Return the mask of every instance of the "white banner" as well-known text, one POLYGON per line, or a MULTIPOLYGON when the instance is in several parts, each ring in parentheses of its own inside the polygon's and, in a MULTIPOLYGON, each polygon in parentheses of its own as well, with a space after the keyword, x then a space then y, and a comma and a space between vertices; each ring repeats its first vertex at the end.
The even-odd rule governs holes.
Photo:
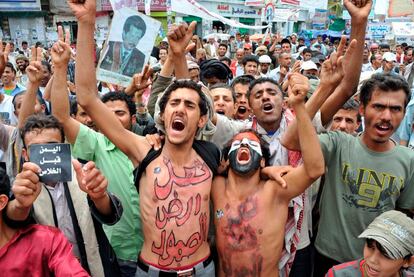
POLYGON ((245 0, 245 6, 261 7, 263 7, 265 5, 264 0, 245 0))
POLYGON ((171 7, 172 11, 188 15, 196 16, 202 18, 206 20, 217 21, 217 20, 236 28, 255 29, 263 29, 268 27, 266 26, 254 26, 246 25, 224 17, 208 10, 203 6, 198 3, 194 0, 171 0, 171 7))
POLYGON ((327 9, 328 1, 326 0, 300 0, 300 8, 305 9, 312 11, 316 9, 322 9, 326 10, 327 9))
POLYGON ((296 22, 298 19, 300 10, 298 9, 282 9, 276 8, 274 11, 274 16, 273 21, 276 22, 283 22, 292 21, 296 22))

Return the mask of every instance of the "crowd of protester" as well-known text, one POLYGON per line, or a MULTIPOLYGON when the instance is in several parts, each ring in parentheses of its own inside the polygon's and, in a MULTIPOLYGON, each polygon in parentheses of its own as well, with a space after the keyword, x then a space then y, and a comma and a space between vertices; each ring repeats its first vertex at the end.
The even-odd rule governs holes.
POLYGON ((203 39, 193 34, 197 23, 173 25, 165 39, 154 48, 149 62, 141 72, 136 72, 128 87, 97 81, 95 72, 100 53, 93 38, 96 14, 95 0, 70 0, 69 5, 78 21, 77 43, 71 43, 69 34, 58 28, 58 41, 47 50, 39 43, 31 47, 25 42, 17 46, 10 42, 0 43, 0 214, 0 275, 9 276, 190 276, 414 276, 414 138, 413 134, 414 100, 410 97, 414 91, 413 45, 390 45, 365 39, 368 15, 372 7, 372 0, 343 0, 351 16, 351 35, 338 39, 317 37, 307 41, 294 33, 283 38, 279 33, 257 41, 239 33, 227 40, 203 39), (70 143, 73 181, 44 183, 40 182, 41 167, 30 159, 30 147, 35 144, 70 143))

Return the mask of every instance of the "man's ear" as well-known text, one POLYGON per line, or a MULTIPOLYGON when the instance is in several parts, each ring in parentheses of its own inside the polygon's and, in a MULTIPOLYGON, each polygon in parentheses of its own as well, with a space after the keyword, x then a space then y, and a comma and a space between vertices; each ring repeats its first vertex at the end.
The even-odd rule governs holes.
POLYGON ((359 109, 359 113, 362 117, 364 115, 365 111, 365 106, 362 104, 360 104, 359 109))
POLYGON ((131 120, 132 124, 136 124, 137 120, 136 122, 136 114, 134 114, 131 116, 131 120))
POLYGON ((203 128, 207 123, 208 119, 207 115, 202 115, 204 116, 201 116, 199 120, 198 125, 199 128, 203 128))
POLYGON ((22 157, 23 157, 25 162, 28 162, 29 160, 29 158, 28 153, 26 148, 23 148, 21 154, 22 152, 22 157))
POLYGON ((414 265, 414 256, 412 256, 409 258, 410 259, 404 260, 403 268, 407 268, 413 265, 414 265))
POLYGON ((7 195, 3 194, 1 194, 0 197, 0 211, 2 211, 7 205, 9 199, 7 195))
POLYGON ((265 159, 263 157, 260 162, 260 167, 262 168, 266 167, 265 159))

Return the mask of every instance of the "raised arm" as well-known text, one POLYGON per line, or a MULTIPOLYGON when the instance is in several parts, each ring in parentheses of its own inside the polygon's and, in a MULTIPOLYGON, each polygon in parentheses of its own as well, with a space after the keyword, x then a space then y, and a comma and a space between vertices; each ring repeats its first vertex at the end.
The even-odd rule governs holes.
POLYGON ((63 30, 60 25, 58 28, 58 34, 59 40, 53 45, 51 53, 52 59, 54 66, 54 78, 51 89, 51 97, 52 113, 64 127, 65 135, 69 143, 74 144, 80 128, 80 123, 70 116, 69 100, 67 86, 67 66, 70 59, 71 51, 69 44, 69 32, 65 33, 67 38, 63 39, 63 30))
POLYGON ((283 176, 287 185, 287 189, 281 189, 277 184, 275 187, 278 192, 277 196, 286 201, 288 201, 301 193, 315 181, 319 177, 324 173, 325 165, 323 156, 318 137, 307 112, 306 111, 304 102, 309 86, 307 78, 301 74, 295 73, 289 77, 289 85, 288 89, 289 97, 289 103, 296 113, 296 119, 299 125, 298 132, 300 144, 300 149, 302 154, 303 164, 283 176))
POLYGON ((7 62, 10 49, 10 45, 11 44, 7 43, 3 50, 3 43, 1 39, 0 42, 0 77, 3 73, 5 68, 5 66, 7 62))
POLYGON ((344 4, 351 16, 351 40, 357 40, 353 50, 344 60, 344 66, 345 76, 340 84, 329 98, 325 102, 321 108, 321 114, 322 124, 328 124, 334 115, 355 92, 359 81, 361 71, 363 50, 364 48, 366 28, 367 26, 368 16, 372 7, 372 0, 364 0, 358 1, 348 0, 344 0, 344 4))
MULTIPOLYGON (((347 58, 347 54, 352 53, 356 41, 352 41, 347 50, 345 57, 338 57, 338 56, 345 44, 345 37, 342 36, 340 46, 338 49, 339 51, 331 54, 330 58, 323 63, 320 75, 320 83, 315 91, 306 104, 306 109, 310 118, 313 118, 317 112, 344 77, 343 63, 343 59, 347 58)), ((297 129, 298 129, 296 120, 295 119, 287 129, 281 140, 283 146, 291 150, 299 150, 300 148, 297 129)))
POLYGON ((171 29, 168 34, 169 50, 169 54, 171 51, 171 57, 174 64, 175 74, 176 79, 184 79, 189 78, 189 74, 187 65, 186 54, 186 49, 193 35, 196 26, 196 22, 194 21, 188 25, 185 23, 181 23, 180 25, 174 26, 171 29))
POLYGON ((76 62, 79 66, 76 68, 75 75, 77 99, 79 103, 93 120, 102 133, 109 139, 122 151, 128 156, 135 166, 143 159, 150 148, 150 146, 144 137, 140 137, 125 129, 116 117, 99 98, 97 94, 95 65, 92 54, 94 50, 94 35, 96 8, 96 4, 95 0, 70 0, 68 3, 78 20, 78 34, 76 62))
POLYGON ((152 117, 154 117, 156 101, 157 101, 158 97, 165 89, 169 85, 172 80, 172 77, 174 69, 173 59, 171 51, 169 51, 168 54, 167 58, 162 68, 161 67, 161 71, 153 84, 147 106, 148 111, 152 117))
POLYGON ((40 83, 43 78, 42 68, 41 61, 42 60, 41 55, 41 48, 32 47, 31 51, 32 55, 30 64, 26 70, 28 78, 28 81, 25 95, 23 97, 22 105, 21 110, 19 116, 18 129, 22 128, 27 118, 35 113, 36 99, 40 83))

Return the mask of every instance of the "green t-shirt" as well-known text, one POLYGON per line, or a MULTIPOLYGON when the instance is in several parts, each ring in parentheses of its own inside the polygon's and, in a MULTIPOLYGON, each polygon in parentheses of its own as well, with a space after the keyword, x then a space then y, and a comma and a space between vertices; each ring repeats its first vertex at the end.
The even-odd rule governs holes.
POLYGON ((319 136, 320 141, 327 168, 325 176, 325 184, 322 192, 320 204, 320 216, 319 229, 315 244, 317 250, 324 255, 341 263, 359 258, 363 252, 364 240, 357 238, 375 218, 382 213, 397 208, 414 209, 414 151, 402 146, 396 145, 392 150, 385 152, 375 152, 369 149, 364 145, 359 137, 355 137, 342 132, 330 132, 319 136))
POLYGON ((122 203, 123 207, 123 214, 119 222, 112 226, 103 225, 107 237, 116 254, 118 259, 136 261, 138 254, 141 249, 143 242, 139 205, 139 197, 134 184, 133 173, 133 165, 129 158, 102 134, 94 131, 81 124, 80 130, 72 149, 72 153, 74 157, 90 161, 94 161, 96 165, 102 172, 108 180, 108 191, 118 196, 122 203))

